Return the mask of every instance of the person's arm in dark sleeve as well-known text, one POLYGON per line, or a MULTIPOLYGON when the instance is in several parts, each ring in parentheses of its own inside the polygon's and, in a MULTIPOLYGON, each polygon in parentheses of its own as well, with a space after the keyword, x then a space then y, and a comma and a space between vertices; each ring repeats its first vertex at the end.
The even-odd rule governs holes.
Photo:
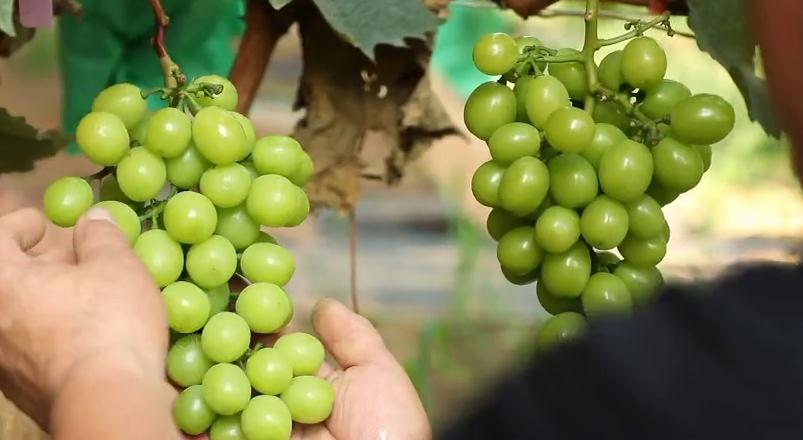
POLYGON ((666 291, 660 301, 625 320, 596 321, 585 339, 566 345, 535 361, 520 373, 508 377, 441 439, 667 439, 800 438, 803 434, 803 272, 798 268, 767 268, 755 269, 727 279, 704 292, 677 288, 666 291))

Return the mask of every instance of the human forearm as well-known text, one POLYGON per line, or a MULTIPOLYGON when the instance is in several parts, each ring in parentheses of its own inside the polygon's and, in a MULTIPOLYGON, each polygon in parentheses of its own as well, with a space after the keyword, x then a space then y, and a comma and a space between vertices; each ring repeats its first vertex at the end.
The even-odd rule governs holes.
POLYGON ((136 362, 118 354, 110 354, 92 361, 91 365, 78 365, 79 371, 74 371, 69 379, 58 392, 51 413, 51 431, 55 439, 64 440, 96 438, 132 439, 179 439, 178 433, 171 420, 171 403, 174 395, 164 381, 157 376, 145 374, 135 366, 136 362))

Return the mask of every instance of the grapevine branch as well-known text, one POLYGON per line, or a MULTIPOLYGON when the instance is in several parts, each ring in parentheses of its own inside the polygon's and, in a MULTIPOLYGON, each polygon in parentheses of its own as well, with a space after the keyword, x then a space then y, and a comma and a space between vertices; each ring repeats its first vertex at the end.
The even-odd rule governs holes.
POLYGON ((597 67, 594 58, 595 52, 599 49, 598 28, 598 17, 599 7, 598 0, 587 0, 586 11, 584 15, 585 29, 584 43, 582 52, 589 88, 589 92, 585 98, 584 108, 588 113, 593 114, 596 101, 593 91, 593 87, 598 84, 598 80, 597 67))
POLYGON ((647 30, 654 27, 661 26, 670 34, 674 33, 669 22, 669 12, 666 12, 646 22, 643 22, 639 20, 626 24, 626 28, 630 28, 630 30, 618 36, 611 38, 598 40, 597 47, 613 45, 641 35, 647 30))
POLYGON ((152 38, 152 45, 159 59, 164 80, 165 88, 171 89, 175 89, 183 85, 185 78, 181 72, 179 67, 171 58, 168 53, 165 43, 165 35, 170 21, 163 8, 161 0, 150 0, 151 6, 153 10, 155 25, 154 34, 152 38))
MULTIPOLYGON (((538 16, 542 18, 573 17, 585 17, 586 11, 562 9, 546 9, 538 12, 538 16)), ((624 21, 630 23, 635 23, 640 21, 640 18, 617 13, 610 11, 598 11, 597 16, 601 19, 610 19, 624 21)), ((681 31, 679 31, 672 29, 671 32, 675 35, 695 39, 696 37, 693 33, 681 31)), ((655 27, 668 32, 671 28, 663 23, 658 23, 655 27)), ((646 19, 646 15, 641 17, 646 19)))

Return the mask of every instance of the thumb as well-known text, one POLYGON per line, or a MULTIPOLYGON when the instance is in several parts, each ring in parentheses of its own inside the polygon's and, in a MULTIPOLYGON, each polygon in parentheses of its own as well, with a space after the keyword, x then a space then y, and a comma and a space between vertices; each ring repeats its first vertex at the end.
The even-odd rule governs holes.
POLYGON ((74 232, 73 243, 78 264, 96 261, 117 261, 131 254, 131 248, 127 238, 117 226, 113 217, 107 210, 100 208, 92 208, 79 219, 74 232))
POLYGON ((388 364, 397 362, 393 356, 386 347, 380 335, 374 327, 366 318, 354 313, 339 302, 331 299, 323 299, 316 304, 312 316, 313 326, 321 341, 327 350, 344 369, 354 366, 372 363, 388 364))

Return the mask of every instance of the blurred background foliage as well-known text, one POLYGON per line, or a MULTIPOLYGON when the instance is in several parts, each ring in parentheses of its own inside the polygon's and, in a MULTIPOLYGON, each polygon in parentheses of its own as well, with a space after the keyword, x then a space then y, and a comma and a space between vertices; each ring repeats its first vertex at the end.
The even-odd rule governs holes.
MULTIPOLYGON (((357 278, 363 312, 380 328, 393 352, 406 364, 437 427, 488 386, 501 371, 515 366, 529 354, 535 330, 545 315, 538 304, 533 286, 515 287, 504 280, 495 261, 495 246, 483 229, 487 211, 472 199, 468 184, 472 171, 489 156, 485 145, 464 135, 441 139, 411 167, 401 184, 390 188, 366 181, 357 210, 358 241, 357 278)), ((737 111, 737 129, 714 148, 713 167, 699 187, 667 208, 673 232, 669 254, 661 266, 669 282, 693 282, 713 277, 733 264, 755 260, 797 261, 803 231, 803 198, 789 165, 789 148, 785 141, 768 137, 759 125, 749 122, 742 97, 725 70, 686 37, 668 37, 652 31, 669 55, 668 77, 682 81, 695 92, 713 92, 731 100, 737 111)), ((582 41, 582 21, 576 17, 532 18, 526 21, 473 0, 455 0, 449 7, 449 19, 441 26, 436 39, 432 68, 434 89, 458 127, 462 128, 462 102, 473 88, 487 79, 471 66, 471 48, 475 40, 487 32, 499 31, 539 36, 549 47, 579 47, 582 41)), ((86 101, 96 88, 91 71, 69 76, 69 63, 60 64, 58 55, 68 40, 63 33, 72 25, 63 21, 61 31, 46 29, 38 32, 33 42, 0 66, 0 104, 41 128, 55 128, 73 125, 71 93, 77 93, 86 101), (62 86, 62 73, 69 79, 62 86)), ((275 234, 297 257, 298 269, 289 289, 297 304, 296 326, 308 327, 308 311, 316 299, 327 295, 346 301, 349 289, 348 220, 332 211, 320 211, 300 228, 275 234)), ((260 134, 289 133, 301 114, 291 109, 301 68, 298 32, 294 28, 278 45, 251 113, 260 134)), ((0 188, 17 192, 25 204, 36 205, 47 182, 61 175, 87 173, 93 168, 81 158, 62 154, 39 162, 34 172, 0 175, 0 188)), ((217 45, 189 49, 198 70, 228 70, 240 30, 225 26, 217 45)), ((141 70, 144 84, 159 81, 158 65, 150 53, 127 47, 114 68, 141 70)), ((0 438, 28 438, 13 431, 16 418, 3 410, 0 401, 0 438)), ((188 46, 207 37, 196 32, 203 26, 189 22, 186 27, 188 46)), ((622 21, 606 20, 599 26, 602 36, 622 31, 622 21)), ((580 10, 581 3, 568 1, 555 5, 559 9, 580 10)), ((616 5, 615 11, 638 16, 643 10, 616 5)), ((183 39, 178 24, 168 36, 174 41, 183 39)), ((676 28, 688 31, 683 18, 672 18, 676 28)))

